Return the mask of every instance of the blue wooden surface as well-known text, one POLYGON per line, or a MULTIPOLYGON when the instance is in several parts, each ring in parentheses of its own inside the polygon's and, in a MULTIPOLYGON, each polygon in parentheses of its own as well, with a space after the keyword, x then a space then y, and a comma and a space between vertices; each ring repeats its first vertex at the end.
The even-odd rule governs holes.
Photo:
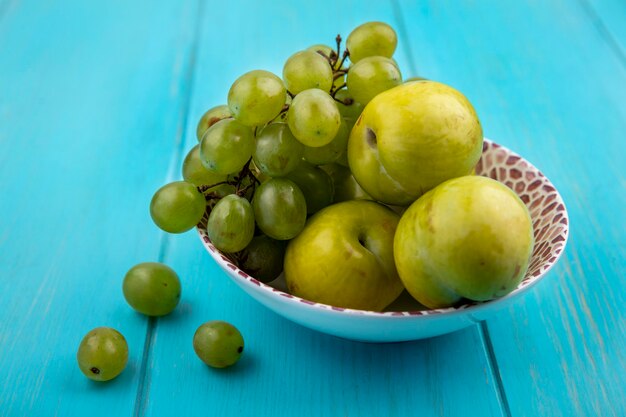
POLYGON ((288 2, 162 2, 2 0, 0 10, 0 416, 96 415, 441 416, 624 416, 626 383, 626 218, 622 213, 626 202, 626 142, 626 5, 623 1, 499 2, 418 1, 370 2, 347 1, 339 8, 327 0, 299 6, 288 2), (194 235, 164 236, 153 225, 146 210, 151 194, 164 182, 178 178, 182 156, 195 142, 195 122, 205 109, 222 102, 233 79, 249 69, 262 68, 279 73, 285 59, 294 51, 319 42, 330 43, 337 31, 345 35, 357 24, 372 19, 388 21, 401 35, 396 57, 406 76, 418 74, 451 84, 465 93, 477 108, 487 136, 523 154, 551 178, 569 206, 572 229, 567 251, 548 279, 522 300, 480 326, 425 341, 387 345, 349 342, 304 329, 273 314, 248 298, 213 264, 194 235), (172 316, 150 321, 128 309, 120 292, 123 275, 136 262, 162 260, 178 270, 184 287, 181 304, 172 316), (85 332, 101 324, 116 327, 125 334, 130 346, 130 364, 121 377, 105 385, 85 380, 75 364, 75 350, 85 332), (190 341, 197 326, 208 319, 225 319, 239 326, 246 339, 246 353, 239 365, 222 373, 207 368, 195 358, 190 341))

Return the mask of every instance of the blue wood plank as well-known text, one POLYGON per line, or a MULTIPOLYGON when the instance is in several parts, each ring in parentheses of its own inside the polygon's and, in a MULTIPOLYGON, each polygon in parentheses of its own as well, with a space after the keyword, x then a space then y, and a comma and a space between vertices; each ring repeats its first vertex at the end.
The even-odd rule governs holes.
POLYGON ((623 133, 626 129, 626 71, 621 58, 580 2, 415 2, 402 1, 401 5, 410 37, 424 75, 449 83, 464 91, 475 105, 488 136, 518 151, 543 170, 560 190, 569 208, 572 230, 568 250, 550 277, 528 296, 501 314, 488 321, 487 348, 493 350, 503 387, 505 403, 513 416, 626 415, 625 389, 626 349, 626 292, 622 283, 626 270, 626 218, 622 215, 626 200, 626 184, 623 133))
POLYGON ((156 168, 166 172, 174 143, 180 135, 187 80, 184 75, 188 66, 195 19, 193 4, 138 2, 80 1, 48 2, 23 0, 6 9, 0 25, 0 348, 0 415, 5 416, 107 416, 132 415, 137 393, 147 320, 127 307, 120 292, 124 273, 136 262, 157 260, 161 236, 152 224, 147 211, 150 196, 163 180, 164 175, 145 175, 156 168), (80 340, 87 331, 98 326, 114 326, 126 336, 130 349, 129 366, 119 378, 104 385, 84 379, 74 359, 80 340))
POLYGON ((620 59, 625 67, 626 65, 626 2, 618 0, 608 0, 598 1, 580 0, 582 7, 587 13, 606 43, 620 59))
MULTIPOLYGON (((182 305, 173 315, 157 321, 150 353, 146 388, 141 407, 142 414, 155 416, 175 412, 180 415, 257 415, 280 416, 380 415, 397 416, 465 416, 470 403, 478 415, 502 415, 495 384, 478 330, 473 328, 447 336, 421 342, 386 345, 363 344, 341 340, 305 329, 281 318, 254 302, 229 280, 213 263, 194 235, 170 237, 166 259, 179 273, 183 282, 182 305), (246 338, 246 349, 242 361, 231 369, 219 371, 209 369, 196 358, 191 342, 195 330, 201 323, 214 319, 226 320, 236 325, 246 338)), ((320 42, 331 43, 338 32, 346 36, 352 28, 366 20, 385 20, 397 27, 396 14, 390 4, 349 2, 340 7, 347 12, 335 19, 339 12, 331 1, 320 1, 306 5, 284 1, 273 4, 249 4, 236 1, 205 8, 184 149, 189 150, 195 143, 195 123, 207 108, 224 102, 231 83, 244 71, 261 68, 280 74, 283 63, 292 52, 320 42), (227 12, 232 9, 241 11, 235 14, 227 12)), ((410 68, 407 50, 401 46, 396 57, 402 68, 410 68)), ((160 176, 158 166, 147 175, 160 176)))

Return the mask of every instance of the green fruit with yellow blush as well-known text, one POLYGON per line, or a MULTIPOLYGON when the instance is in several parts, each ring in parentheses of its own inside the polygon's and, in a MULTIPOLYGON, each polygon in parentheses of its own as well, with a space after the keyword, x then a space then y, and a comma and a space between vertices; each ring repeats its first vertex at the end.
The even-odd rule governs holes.
POLYGON ((419 81, 401 85, 378 95, 367 104, 352 130, 348 144, 348 161, 353 175, 362 188, 376 200, 389 204, 401 206, 409 205, 424 193, 446 180, 469 174, 481 156, 483 139, 482 128, 474 109, 466 97, 452 87, 433 81, 419 81))
POLYGON ((422 304, 431 308, 440 308, 452 306, 463 300, 486 301, 506 295, 518 286, 525 275, 533 249, 534 241, 532 222, 527 208, 515 193, 503 184, 489 178, 478 176, 466 176, 447 181, 422 196, 403 213, 394 238, 394 256, 399 275, 410 294, 422 304))
POLYGON ((367 310, 380 311, 393 301, 403 290, 402 284, 397 274, 393 258, 393 239, 399 217, 391 210, 375 202, 363 200, 354 200, 331 205, 323 209, 310 218, 302 232, 288 244, 284 264, 285 280, 290 293, 308 300, 339 307, 367 310))

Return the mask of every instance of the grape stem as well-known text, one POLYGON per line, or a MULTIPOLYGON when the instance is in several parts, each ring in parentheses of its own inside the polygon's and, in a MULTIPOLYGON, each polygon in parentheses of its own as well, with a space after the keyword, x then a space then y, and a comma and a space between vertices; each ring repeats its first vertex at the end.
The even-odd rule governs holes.
POLYGON ((335 56, 335 52, 333 51, 331 51, 331 55, 329 56, 325 54, 322 50, 317 50, 316 52, 326 59, 332 67, 333 63, 333 60, 336 59, 335 56))
POLYGON ((202 193, 204 193, 208 190, 214 187, 221 185, 228 184, 232 185, 232 181, 225 180, 225 181, 218 182, 214 184, 210 185, 201 185, 197 187, 198 191, 202 193))
POLYGON ((335 96, 338 91, 346 87, 347 85, 348 84, 344 83, 338 87, 331 92, 331 96, 334 100, 335 98, 335 96))
POLYGON ((339 103, 343 104, 347 106, 351 105, 355 102, 354 101, 352 98, 348 97, 342 100, 335 97, 332 98, 339 103))
POLYGON ((218 200, 222 198, 216 192, 206 192, 217 186, 227 184, 235 187, 235 194, 239 196, 244 196, 250 189, 254 190, 257 184, 261 184, 250 168, 252 158, 250 158, 238 174, 229 180, 222 181, 209 185, 201 185, 197 187, 198 191, 204 194, 206 200, 209 201, 218 200), (246 179, 250 179, 250 183, 244 187, 241 187, 246 179))
POLYGON ((340 78, 346 74, 348 72, 344 70, 339 70, 334 73, 333 81, 334 81, 339 78, 340 78))
POLYGON ((346 71, 342 70, 341 69, 345 61, 350 54, 348 50, 346 49, 343 53, 342 59, 337 67, 337 70, 340 71, 344 71, 344 73, 347 73, 349 71, 345 70, 346 71))
MULTIPOLYGON (((341 64, 339 67, 336 67, 334 64, 338 63, 337 62, 338 57, 341 56, 340 47, 342 39, 339 33, 335 38, 337 47, 336 53, 337 57, 336 58, 334 63, 333 61, 333 68, 337 68, 341 68, 341 64)), ((343 64, 343 59, 342 62, 343 64)))
POLYGON ((350 55, 347 49, 343 51, 343 55, 341 52, 341 46, 342 38, 340 34, 338 34, 335 39, 337 47, 336 54, 333 50, 331 53, 332 57, 328 59, 330 65, 333 71, 333 84, 331 87, 330 93, 331 97, 335 98, 336 92, 347 86, 345 83, 335 89, 334 82, 348 73, 349 69, 344 69, 342 68, 346 60, 350 55), (339 59, 340 55, 342 57, 340 61, 339 59))

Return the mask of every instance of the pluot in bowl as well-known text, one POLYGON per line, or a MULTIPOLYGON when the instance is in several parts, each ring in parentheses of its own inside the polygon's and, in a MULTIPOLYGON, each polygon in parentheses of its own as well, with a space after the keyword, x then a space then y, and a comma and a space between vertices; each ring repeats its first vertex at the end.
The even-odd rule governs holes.
MULTIPOLYGON (((532 222, 534 246, 527 271, 517 286, 508 294, 490 301, 482 302, 460 300, 454 307, 428 309, 404 293, 382 312, 352 309, 311 301, 288 293, 283 275, 266 285, 240 269, 226 256, 218 251, 211 242, 202 223, 198 229, 199 236, 210 255, 234 282, 255 299, 275 312, 297 323, 315 330, 347 339, 371 342, 395 342, 421 339, 452 332, 476 323, 487 318, 510 303, 540 281, 558 260, 564 251, 568 236, 568 215, 563 200, 554 186, 537 168, 520 156, 504 147, 485 139, 481 157, 476 167, 476 175, 492 178, 510 188, 528 208, 532 222)), ((328 265, 329 269, 337 265, 328 265)))

